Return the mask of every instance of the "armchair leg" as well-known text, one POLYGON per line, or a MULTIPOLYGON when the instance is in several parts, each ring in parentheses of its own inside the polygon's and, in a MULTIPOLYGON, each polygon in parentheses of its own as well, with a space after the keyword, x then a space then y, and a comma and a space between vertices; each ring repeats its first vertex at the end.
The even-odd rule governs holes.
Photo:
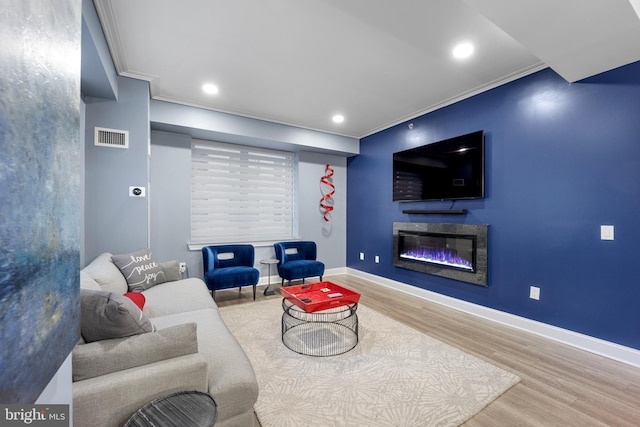
POLYGON ((281 287, 284 287, 284 280, 286 279, 282 278, 281 287))
POLYGON ((256 296, 256 285, 253 285, 253 299, 255 302, 256 296))
POLYGON ((320 282, 324 281, 323 280, 323 276, 321 274, 320 278, 320 282))
POLYGON ((302 278, 302 284, 306 283, 305 282, 305 278, 302 278))

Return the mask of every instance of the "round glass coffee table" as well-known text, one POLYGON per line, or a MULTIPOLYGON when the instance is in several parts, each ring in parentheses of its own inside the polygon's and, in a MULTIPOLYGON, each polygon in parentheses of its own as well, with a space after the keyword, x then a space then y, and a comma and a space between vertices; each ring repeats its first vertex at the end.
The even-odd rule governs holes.
POLYGON ((157 399, 147 404, 134 413, 127 421, 123 427, 156 427, 160 426, 165 427, 173 426, 208 427, 213 426, 217 415, 217 406, 212 396, 207 393, 196 391, 184 391, 171 394, 157 399))
POLYGON ((306 312, 285 298, 282 302, 283 313, 282 318, 282 341, 284 345, 293 351, 302 354, 312 356, 335 356, 346 352, 354 348, 358 342, 358 318, 356 314, 358 303, 351 303, 324 310, 312 312, 306 312))

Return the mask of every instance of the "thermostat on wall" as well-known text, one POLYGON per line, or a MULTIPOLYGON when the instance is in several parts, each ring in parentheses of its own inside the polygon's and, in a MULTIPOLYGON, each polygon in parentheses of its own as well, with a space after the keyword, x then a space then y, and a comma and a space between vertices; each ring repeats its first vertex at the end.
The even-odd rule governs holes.
POLYGON ((129 189, 129 196, 132 197, 145 197, 145 187, 135 186, 130 186, 129 189))

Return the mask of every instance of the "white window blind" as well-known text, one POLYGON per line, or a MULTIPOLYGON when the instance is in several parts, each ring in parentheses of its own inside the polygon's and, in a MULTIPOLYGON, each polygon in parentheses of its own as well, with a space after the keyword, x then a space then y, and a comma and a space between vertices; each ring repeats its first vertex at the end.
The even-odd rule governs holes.
POLYGON ((263 241, 289 239, 293 237, 294 211, 294 153, 246 146, 192 139, 191 213, 191 240, 195 243, 209 243, 263 241))

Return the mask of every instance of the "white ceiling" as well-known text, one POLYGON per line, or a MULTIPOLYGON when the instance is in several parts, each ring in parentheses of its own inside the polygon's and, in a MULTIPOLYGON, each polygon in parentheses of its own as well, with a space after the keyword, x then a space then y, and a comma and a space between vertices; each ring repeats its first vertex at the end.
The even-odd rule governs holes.
POLYGON ((94 0, 118 74, 150 81, 151 98, 359 138, 549 66, 570 82, 640 60, 640 0, 250 0, 94 0), (463 61, 452 58, 451 49, 460 41, 471 41, 475 46, 474 56, 463 61), (216 83, 220 92, 214 96, 204 94, 200 88, 206 82, 216 83), (336 125, 330 118, 337 113, 345 115, 345 122, 336 125))

